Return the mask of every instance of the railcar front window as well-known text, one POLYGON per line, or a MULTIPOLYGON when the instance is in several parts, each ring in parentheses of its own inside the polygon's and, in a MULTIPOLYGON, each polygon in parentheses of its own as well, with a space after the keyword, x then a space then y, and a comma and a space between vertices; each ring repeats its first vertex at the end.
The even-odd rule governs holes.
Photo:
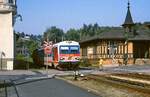
POLYGON ((78 52, 78 50, 71 50, 71 54, 77 54, 78 52))
POLYGON ((69 52, 69 47, 65 46, 61 46, 60 49, 60 54, 68 54, 69 52))
POLYGON ((70 53, 73 54, 78 54, 79 52, 79 47, 70 47, 70 53))
POLYGON ((61 54, 68 54, 68 50, 61 50, 61 54))

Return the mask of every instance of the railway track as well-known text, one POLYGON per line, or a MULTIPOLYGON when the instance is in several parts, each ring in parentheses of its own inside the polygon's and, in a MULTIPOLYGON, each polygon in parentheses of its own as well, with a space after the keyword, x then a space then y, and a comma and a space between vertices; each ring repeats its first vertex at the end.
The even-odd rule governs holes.
POLYGON ((141 79, 146 80, 150 80, 150 75, 146 75, 142 73, 115 73, 110 75, 113 75, 127 77, 129 77, 141 79))
POLYGON ((131 91, 135 91, 146 94, 150 94, 150 84, 145 82, 150 82, 149 78, 150 76, 148 75, 143 75, 139 74, 141 75, 135 74, 110 74, 108 75, 88 75, 87 77, 90 81, 90 79, 92 80, 99 81, 112 86, 118 88, 126 89, 131 91), (144 81, 141 81, 142 80, 144 81))

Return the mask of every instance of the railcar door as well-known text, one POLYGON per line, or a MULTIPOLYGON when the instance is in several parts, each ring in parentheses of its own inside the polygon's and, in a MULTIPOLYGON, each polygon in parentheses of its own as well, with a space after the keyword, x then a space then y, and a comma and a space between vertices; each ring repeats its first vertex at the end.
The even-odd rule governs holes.
POLYGON ((56 47, 54 47, 53 53, 55 54, 53 56, 54 64, 55 65, 59 64, 58 63, 58 48, 56 47))

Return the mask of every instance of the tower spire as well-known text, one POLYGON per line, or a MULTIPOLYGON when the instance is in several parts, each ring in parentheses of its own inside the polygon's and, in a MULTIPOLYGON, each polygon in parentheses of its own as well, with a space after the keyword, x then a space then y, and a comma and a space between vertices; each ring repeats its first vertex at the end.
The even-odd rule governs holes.
POLYGON ((128 0, 128 9, 130 9, 130 1, 128 0))
POLYGON ((131 15, 130 8, 130 1, 128 0, 128 1, 127 14, 123 25, 122 26, 126 28, 126 27, 130 27, 134 25, 134 23, 131 15))

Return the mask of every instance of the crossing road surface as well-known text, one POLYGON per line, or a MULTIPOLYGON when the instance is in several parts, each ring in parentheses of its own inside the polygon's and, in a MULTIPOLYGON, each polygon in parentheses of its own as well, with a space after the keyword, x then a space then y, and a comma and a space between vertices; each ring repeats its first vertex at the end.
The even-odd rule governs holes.
POLYGON ((47 79, 43 80, 35 81, 27 83, 23 83, 16 86, 19 94, 19 97, 101 97, 99 96, 98 96, 80 88, 67 83, 65 81, 53 78, 49 79, 47 79))

